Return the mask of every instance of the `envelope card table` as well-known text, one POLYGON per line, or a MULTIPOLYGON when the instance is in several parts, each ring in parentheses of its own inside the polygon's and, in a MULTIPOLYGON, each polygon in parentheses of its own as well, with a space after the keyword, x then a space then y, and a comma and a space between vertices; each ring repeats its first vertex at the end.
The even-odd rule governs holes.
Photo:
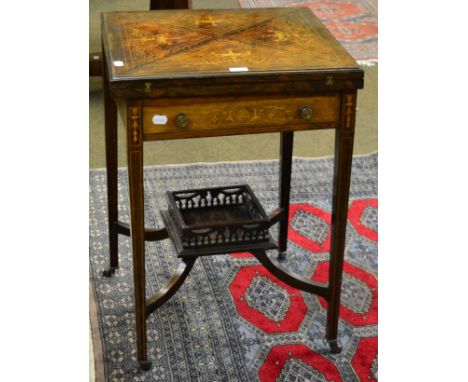
POLYGON ((276 8, 271 9, 215 10, 174 10, 103 13, 102 18, 102 38, 104 57, 105 122, 110 252, 110 268, 103 273, 111 277, 118 267, 118 234, 131 236, 134 273, 137 350, 139 364, 144 370, 152 366, 146 344, 146 318, 171 297, 182 285, 198 256, 219 255, 242 250, 250 252, 279 279, 300 290, 322 296, 328 301, 326 338, 333 352, 339 352, 338 322, 354 133, 357 89, 363 88, 363 71, 308 8, 276 8), (248 184, 193 190, 175 190, 168 193, 169 208, 161 214, 166 226, 162 229, 145 229, 143 194, 143 146, 147 141, 269 133, 280 133, 279 207, 267 216, 248 184), (294 130, 335 129, 335 161, 333 185, 329 284, 318 284, 287 271, 281 264, 287 250, 289 202, 294 130), (170 237, 181 260, 179 271, 159 293, 147 300, 145 293, 145 240, 162 240, 170 237), (130 205, 130 224, 119 221, 117 202, 117 114, 120 110, 126 122, 130 205), (279 224, 278 242, 274 242, 268 231, 273 224, 279 224), (265 253, 271 249, 278 249, 278 259, 273 259, 265 253))

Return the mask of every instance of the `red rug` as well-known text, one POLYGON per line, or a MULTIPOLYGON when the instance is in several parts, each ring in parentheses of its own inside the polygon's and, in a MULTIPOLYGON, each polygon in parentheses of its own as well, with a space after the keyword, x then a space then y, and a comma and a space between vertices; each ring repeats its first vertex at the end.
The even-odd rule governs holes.
MULTIPOLYGON (((339 326, 339 340, 343 348, 341 354, 331 354, 325 341, 326 301, 315 295, 298 291, 274 277, 248 252, 200 258, 182 287, 171 299, 148 319, 148 354, 154 365, 150 371, 144 373, 136 367, 136 345, 130 239, 124 236, 119 239, 119 269, 111 279, 100 274, 108 265, 106 178, 104 170, 93 170, 90 175, 90 272, 98 319, 93 319, 93 337, 101 340, 103 370, 96 373, 104 375, 105 382, 209 382, 213 381, 240 382, 293 382, 304 381, 327 382, 376 382, 378 377, 378 287, 377 283, 378 241, 377 155, 356 156, 353 160, 339 326)), ((307 159, 294 157, 293 166, 288 251, 283 266, 304 278, 326 284, 329 264, 333 158, 307 159)), ((248 162, 145 167, 145 219, 149 227, 163 227, 159 211, 166 205, 165 190, 249 183, 267 212, 274 210, 278 204, 278 161, 248 162)), ((170 241, 146 242, 147 298, 152 295, 170 280, 180 263, 170 241)), ((129 200, 126 170, 119 170, 119 212, 122 220, 129 220, 129 200)), ((271 228, 272 236, 277 237, 277 225, 271 228)))
POLYGON ((315 13, 337 39, 360 64, 371 64, 377 62, 378 52, 377 0, 325 0, 317 1, 295 0, 291 1, 285 0, 239 0, 240 6, 244 8, 289 7, 308 7, 315 13))

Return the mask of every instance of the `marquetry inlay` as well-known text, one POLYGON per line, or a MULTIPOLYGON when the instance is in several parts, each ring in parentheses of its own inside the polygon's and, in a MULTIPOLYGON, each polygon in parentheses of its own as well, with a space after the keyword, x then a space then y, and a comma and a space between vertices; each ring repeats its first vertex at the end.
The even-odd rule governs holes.
POLYGON ((209 115, 207 119, 215 125, 226 123, 245 124, 251 124, 257 122, 265 122, 278 123, 291 121, 295 119, 297 112, 294 110, 290 110, 285 106, 273 106, 255 107, 253 106, 249 107, 242 106, 233 108, 225 107, 214 107, 210 110, 208 110, 209 115))
POLYGON ((270 131, 274 131, 276 127, 301 125, 305 129, 313 129, 315 123, 338 123, 340 112, 340 96, 317 96, 315 97, 291 97, 279 98, 275 97, 255 98, 247 98, 240 100, 234 98, 222 99, 208 103, 206 99, 191 98, 182 103, 175 105, 168 105, 168 100, 154 101, 152 105, 144 106, 142 113, 143 132, 147 141, 147 134, 174 134, 178 137, 182 134, 194 134, 204 135, 203 131, 209 130, 218 131, 229 129, 236 129, 237 134, 249 134, 256 131, 261 126, 268 127, 270 131), (182 116, 189 121, 182 129, 178 122, 182 116), (163 123, 158 123, 159 119, 163 123))
POLYGON ((346 118, 345 129, 348 130, 351 128, 351 124, 352 120, 354 103, 353 100, 353 95, 348 94, 347 96, 346 94, 346 105, 345 103, 346 109, 346 118))
POLYGON ((149 12, 117 12, 104 14, 104 26, 109 36, 109 46, 111 53, 111 62, 119 61, 123 65, 112 67, 112 79, 161 77, 202 73, 220 74, 229 73, 231 67, 247 67, 249 72, 288 71, 286 72, 317 69, 356 68, 356 63, 352 58, 336 41, 309 9, 299 8, 271 8, 267 9, 237 10, 218 10, 160 11, 156 14, 149 12))
POLYGON ((145 84, 145 88, 144 90, 145 94, 150 95, 151 93, 152 86, 151 82, 146 82, 145 84))
POLYGON ((130 113, 129 122, 130 123, 131 135, 132 142, 136 144, 139 143, 140 131, 140 111, 139 107, 130 107, 129 109, 130 113))

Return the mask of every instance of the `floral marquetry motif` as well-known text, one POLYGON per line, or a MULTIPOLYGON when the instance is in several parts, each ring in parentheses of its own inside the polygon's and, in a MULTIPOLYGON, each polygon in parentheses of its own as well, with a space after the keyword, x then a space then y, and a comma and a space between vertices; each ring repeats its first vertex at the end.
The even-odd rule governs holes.
POLYGON ((140 108, 138 107, 129 107, 129 122, 131 141, 134 144, 138 144, 140 141, 140 108))
POLYGON ((230 122, 238 124, 245 124, 257 122, 287 122, 293 121, 296 117, 297 112, 290 110, 285 106, 265 106, 264 108, 248 107, 235 107, 231 109, 225 108, 212 108, 210 120, 214 125, 230 122))
POLYGON ((204 10, 143 12, 116 12, 103 14, 103 28, 108 37, 109 63, 119 62, 119 65, 110 65, 112 80, 155 77, 166 78, 176 74, 190 76, 199 73, 221 74, 229 73, 232 67, 246 67, 249 72, 298 71, 314 69, 358 68, 355 61, 338 43, 312 12, 305 8, 273 8, 269 9, 237 10, 204 10))
POLYGON ((347 94, 345 97, 345 124, 345 128, 346 130, 350 130, 352 128, 352 124, 354 120, 353 115, 353 109, 355 106, 354 96, 351 94, 347 94))

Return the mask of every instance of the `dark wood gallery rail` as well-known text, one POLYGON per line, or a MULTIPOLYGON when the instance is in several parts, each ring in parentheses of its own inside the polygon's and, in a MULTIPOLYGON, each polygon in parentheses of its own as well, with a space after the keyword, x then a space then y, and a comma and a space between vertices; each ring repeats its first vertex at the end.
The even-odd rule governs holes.
MULTIPOLYGON (((333 352, 339 352, 338 322, 354 133, 357 89, 363 88, 363 71, 313 14, 307 8, 278 8, 239 10, 183 10, 103 13, 102 18, 103 67, 110 254, 110 267, 103 274, 109 277, 118 269, 118 234, 131 236, 133 261, 138 362, 144 370, 151 367, 146 344, 146 321, 148 316, 166 302, 180 288, 199 256, 245 251, 250 252, 277 278, 300 290, 322 296, 328 301, 326 337, 333 352), (262 215, 263 209, 257 204, 259 216, 253 225, 238 223, 239 229, 246 228, 245 235, 257 241, 236 243, 218 236, 193 236, 195 247, 187 249, 177 236, 181 232, 168 211, 162 212, 167 227, 157 230, 145 228, 143 194, 143 143, 147 141, 261 133, 278 132, 280 137, 279 207, 268 216, 262 215), (327 285, 317 284, 293 274, 281 266, 287 247, 289 206, 294 130, 335 129, 335 164, 334 168, 329 279, 327 285), (145 291, 145 240, 162 240, 170 237, 181 259, 180 268, 166 286, 147 301, 145 291), (117 187, 117 115, 119 111, 127 125, 127 147, 131 217, 129 225, 118 220, 117 187), (278 243, 274 243, 265 233, 272 224, 279 224, 278 243), (266 255, 266 248, 278 248, 278 262, 266 255), (210 241, 217 243, 219 237, 222 243, 211 247, 210 241), (257 225, 263 229, 256 231, 248 231, 257 225)), ((249 199, 257 203, 255 196, 246 194, 231 200, 249 199)))

